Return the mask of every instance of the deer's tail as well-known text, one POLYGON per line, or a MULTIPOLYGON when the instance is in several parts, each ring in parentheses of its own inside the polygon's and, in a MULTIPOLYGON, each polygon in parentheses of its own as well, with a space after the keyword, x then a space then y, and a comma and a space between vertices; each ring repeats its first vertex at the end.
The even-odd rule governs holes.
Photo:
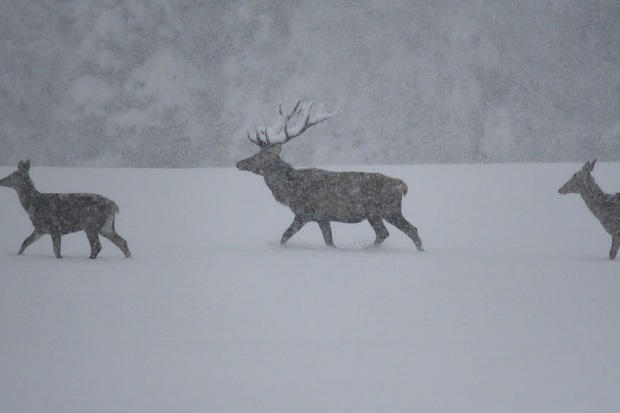
POLYGON ((408 190, 408 188, 405 182, 399 179, 395 179, 395 185, 399 192, 404 196, 407 194, 408 190))
POLYGON ((120 212, 120 210, 116 203, 113 201, 111 201, 113 211, 115 214, 119 214, 120 212))

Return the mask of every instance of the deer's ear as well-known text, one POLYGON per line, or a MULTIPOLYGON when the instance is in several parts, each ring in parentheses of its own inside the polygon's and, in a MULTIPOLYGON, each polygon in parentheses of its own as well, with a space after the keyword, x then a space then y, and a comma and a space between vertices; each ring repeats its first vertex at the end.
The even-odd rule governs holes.
POLYGON ((30 167, 30 160, 25 160, 27 161, 20 161, 18 165, 18 170, 23 173, 27 173, 29 171, 30 167))

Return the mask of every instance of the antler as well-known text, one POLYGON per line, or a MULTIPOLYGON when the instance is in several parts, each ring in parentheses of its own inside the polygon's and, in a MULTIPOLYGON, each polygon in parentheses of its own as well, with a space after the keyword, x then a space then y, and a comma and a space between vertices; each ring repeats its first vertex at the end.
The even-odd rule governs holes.
POLYGON ((273 125, 255 132, 255 139, 252 138, 249 131, 247 133, 248 139, 253 143, 261 147, 261 148, 278 144, 283 144, 299 136, 309 128, 317 124, 334 116, 334 113, 312 113, 313 102, 304 102, 298 100, 293 109, 289 114, 285 115, 282 108, 282 102, 279 106, 279 117, 273 125), (293 119, 301 119, 296 125, 290 126, 289 122, 293 119))

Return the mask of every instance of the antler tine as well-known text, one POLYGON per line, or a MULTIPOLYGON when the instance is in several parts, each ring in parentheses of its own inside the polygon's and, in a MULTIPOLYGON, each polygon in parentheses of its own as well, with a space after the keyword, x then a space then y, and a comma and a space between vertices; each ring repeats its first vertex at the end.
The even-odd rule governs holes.
POLYGON ((268 127, 265 127, 264 131, 262 132, 265 138, 265 143, 269 145, 270 144, 271 144, 269 137, 268 131, 268 127))
POLYGON ((261 139, 258 131, 256 131, 256 138, 254 139, 253 140, 248 130, 247 132, 247 137, 249 141, 253 143, 262 148, 268 145, 269 145, 269 143, 268 138, 266 142, 262 139, 261 139))
MULTIPOLYGON (((311 112, 314 102, 309 102, 302 111, 306 111, 307 112, 302 126, 298 131, 290 135, 288 129, 288 119, 284 126, 285 139, 283 143, 285 143, 299 136, 303 133, 309 128, 330 118, 334 115, 332 114, 319 114, 317 118, 311 121, 311 112)), ((296 107, 299 106, 299 101, 296 107)))
POLYGON ((283 144, 297 137, 303 133, 309 128, 327 119, 333 117, 334 113, 321 113, 312 115, 312 111, 314 104, 313 102, 304 102, 299 98, 290 112, 285 112, 283 107, 284 103, 280 103, 278 107, 279 117, 275 124, 265 127, 257 128, 255 138, 251 137, 248 130, 248 140, 262 148, 279 144, 283 144), (301 114, 299 121, 294 125, 290 127, 289 122, 299 114, 301 114))
POLYGON ((291 118, 293 116, 298 113, 299 107, 301 103, 301 99, 298 99, 298 100, 290 115, 287 118, 287 120, 291 118))
POLYGON ((300 131, 292 136, 288 132, 288 121, 296 114, 301 110, 299 107, 301 103, 301 99, 299 99, 291 112, 287 117, 285 121, 284 127, 284 131, 285 139, 283 143, 285 143, 298 136, 302 133, 307 129, 309 121, 310 115, 310 111, 313 105, 313 102, 310 102, 307 106, 307 115, 304 121, 304 125, 300 131))

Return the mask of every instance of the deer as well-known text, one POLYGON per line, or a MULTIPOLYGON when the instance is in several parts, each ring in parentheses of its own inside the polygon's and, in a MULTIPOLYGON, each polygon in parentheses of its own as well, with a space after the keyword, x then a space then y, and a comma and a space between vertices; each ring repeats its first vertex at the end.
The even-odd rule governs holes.
POLYGON ((558 191, 562 195, 573 193, 580 194, 589 209, 592 213, 600 222, 605 230, 611 235, 612 239, 611 247, 609 253, 609 260, 615 260, 620 244, 620 192, 614 195, 605 193, 595 181, 594 177, 591 174, 596 164, 596 160, 586 162, 581 169, 574 174, 558 191))
POLYGON ((316 222, 321 230, 325 244, 329 247, 335 247, 332 235, 331 222, 356 223, 367 220, 376 234, 373 246, 378 248, 389 235, 384 220, 402 231, 412 240, 419 251, 425 251, 417 229, 402 215, 401 206, 403 196, 407 194, 408 188, 404 181, 378 173, 354 172, 337 172, 314 168, 296 169, 280 157, 283 145, 298 137, 310 128, 334 116, 334 113, 315 113, 312 102, 303 102, 299 99, 291 112, 284 113, 281 103, 278 110, 279 116, 272 125, 263 129, 258 128, 253 134, 247 133, 247 139, 260 148, 258 153, 240 161, 235 166, 241 171, 248 171, 263 177, 266 184, 271 191, 276 201, 290 208, 294 215, 293 221, 283 234, 280 241, 282 246, 306 224, 310 222, 316 222))
POLYGON ((101 195, 86 193, 40 193, 36 188, 29 174, 30 166, 30 160, 19 162, 17 170, 0 180, 0 186, 16 189, 20 202, 27 213, 34 227, 32 234, 25 239, 17 255, 22 255, 26 248, 46 234, 50 234, 53 242, 53 250, 56 258, 62 258, 61 251, 61 237, 66 234, 82 231, 86 233, 90 246, 90 259, 95 259, 102 248, 98 235, 100 234, 116 245, 124 254, 128 258, 132 258, 127 243, 115 230, 115 216, 119 213, 119 209, 115 202, 101 195))

